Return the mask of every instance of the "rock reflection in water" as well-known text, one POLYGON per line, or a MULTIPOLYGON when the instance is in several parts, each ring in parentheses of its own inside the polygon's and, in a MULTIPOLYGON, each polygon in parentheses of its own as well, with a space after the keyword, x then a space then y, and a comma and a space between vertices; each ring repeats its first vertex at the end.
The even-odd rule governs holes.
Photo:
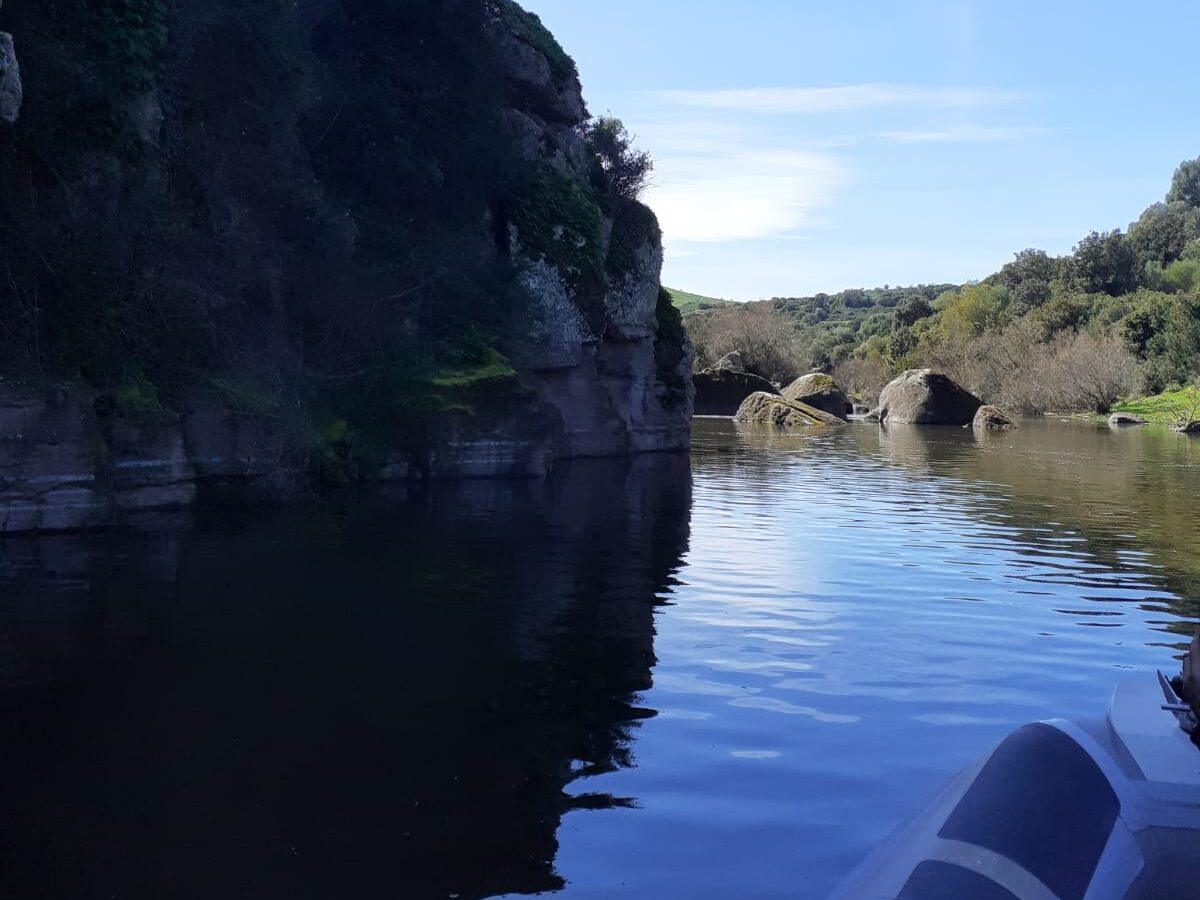
POLYGON ((6 540, 0 560, 0 712, 4 717, 0 892, 6 896, 133 897, 473 897, 557 889, 556 831, 564 811, 632 803, 632 799, 565 791, 574 778, 630 764, 632 730, 651 712, 637 709, 637 693, 650 685, 654 608, 687 547, 691 481, 685 456, 646 456, 631 462, 576 462, 545 483, 473 483, 441 487, 403 503, 206 522, 176 533, 6 540))

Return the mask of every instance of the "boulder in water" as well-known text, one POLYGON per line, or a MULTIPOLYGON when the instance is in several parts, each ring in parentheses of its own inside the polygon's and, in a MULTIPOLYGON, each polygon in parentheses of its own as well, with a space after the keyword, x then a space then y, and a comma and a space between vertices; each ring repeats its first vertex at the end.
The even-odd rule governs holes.
POLYGON ((818 371, 800 377, 783 389, 782 395, 785 399, 792 400, 813 407, 844 419, 852 409, 852 404, 830 375, 818 371))
POLYGON ((983 402, 943 373, 930 369, 913 369, 905 372, 886 386, 882 392, 875 412, 882 424, 968 425, 983 402))
POLYGON ((1016 427, 1016 420, 1003 410, 993 405, 983 405, 977 410, 971 426, 977 430, 1008 430, 1016 427))
POLYGON ((708 369, 694 376, 695 393, 695 415, 734 416, 745 399, 756 392, 778 395, 778 391, 772 383, 753 373, 708 369))
POLYGON ((1108 420, 1108 425, 1112 427, 1133 426, 1147 425, 1147 421, 1143 418, 1132 414, 1118 412, 1112 414, 1108 420))
POLYGON ((1195 420, 1191 420, 1177 425, 1174 430, 1180 433, 1187 434, 1200 434, 1200 421, 1195 420))
POLYGON ((734 420, 740 424, 767 425, 786 428, 797 427, 806 427, 843 424, 844 420, 839 417, 799 402, 787 399, 777 394, 758 392, 746 398, 738 410, 734 420))

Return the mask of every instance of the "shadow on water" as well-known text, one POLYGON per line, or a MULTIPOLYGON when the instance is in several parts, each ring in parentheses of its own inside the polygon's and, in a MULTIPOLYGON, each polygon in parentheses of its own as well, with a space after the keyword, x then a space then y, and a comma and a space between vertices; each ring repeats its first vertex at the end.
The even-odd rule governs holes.
POLYGON ((556 830, 565 811, 634 804, 632 798, 567 793, 574 779, 631 765, 631 736, 649 711, 638 709, 638 693, 650 687, 656 605, 687 549, 692 483, 686 457, 648 456, 629 462, 572 463, 546 484, 481 482, 441 487, 399 503, 360 503, 345 511, 292 510, 256 520, 207 520, 181 532, 9 540, 0 546, 0 711, 6 723, 0 749, 0 894, 27 897, 472 897, 558 889, 556 830))

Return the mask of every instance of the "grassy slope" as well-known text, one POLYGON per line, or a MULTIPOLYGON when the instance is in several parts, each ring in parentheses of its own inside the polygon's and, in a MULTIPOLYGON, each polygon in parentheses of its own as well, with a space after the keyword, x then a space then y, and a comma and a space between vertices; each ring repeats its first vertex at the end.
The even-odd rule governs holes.
POLYGON ((1172 392, 1168 392, 1141 399, 1128 401, 1115 406, 1113 411, 1124 412, 1140 416, 1151 422, 1162 424, 1175 424, 1177 420, 1186 415, 1196 416, 1200 414, 1200 389, 1194 386, 1172 392))
POLYGON ((685 316, 733 302, 690 293, 668 287, 666 289, 671 296, 673 304, 685 316))

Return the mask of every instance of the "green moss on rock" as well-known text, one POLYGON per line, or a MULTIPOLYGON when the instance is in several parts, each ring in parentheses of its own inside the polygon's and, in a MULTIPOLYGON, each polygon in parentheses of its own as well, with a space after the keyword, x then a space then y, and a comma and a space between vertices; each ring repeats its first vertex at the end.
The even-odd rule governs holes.
POLYGON ((114 389, 112 395, 116 412, 130 419, 142 419, 156 417, 163 414, 164 410, 156 386, 144 378, 138 377, 124 382, 114 389))
POLYGON ((803 403, 763 392, 756 392, 745 399, 735 416, 735 421, 740 424, 753 425, 767 425, 784 428, 826 426, 843 424, 842 420, 836 416, 803 403))
POLYGON ((496 10, 511 29, 517 38, 542 54, 548 61, 552 77, 557 85, 561 86, 578 75, 575 62, 565 51, 554 36, 544 25, 537 15, 526 10, 511 0, 496 0, 496 10))
POLYGON ((95 35, 113 69, 112 75, 129 91, 146 91, 154 86, 162 56, 168 41, 167 13, 162 0, 109 0, 97 7, 96 14, 98 20, 95 35))
POLYGON ((463 360, 439 370, 430 380, 430 384, 436 388, 454 390, 471 390, 503 382, 513 382, 516 378, 516 372, 508 358, 492 347, 488 347, 477 358, 463 360))
POLYGON ((532 258, 542 258, 562 271, 576 287, 583 280, 596 281, 600 276, 600 260, 602 213, 598 205, 578 181, 548 168, 541 168, 519 196, 514 205, 512 220, 522 252, 532 258))
POLYGON ((637 264, 640 251, 648 244, 658 247, 661 243, 662 233, 656 216, 650 208, 634 200, 620 199, 615 203, 613 225, 606 262, 606 270, 611 277, 620 278, 634 270, 637 264))
POLYGON ((672 399, 682 402, 686 394, 686 386, 683 362, 685 357, 687 340, 681 313, 674 305, 669 291, 660 287, 656 308, 657 327, 654 344, 654 351, 657 377, 672 399))

